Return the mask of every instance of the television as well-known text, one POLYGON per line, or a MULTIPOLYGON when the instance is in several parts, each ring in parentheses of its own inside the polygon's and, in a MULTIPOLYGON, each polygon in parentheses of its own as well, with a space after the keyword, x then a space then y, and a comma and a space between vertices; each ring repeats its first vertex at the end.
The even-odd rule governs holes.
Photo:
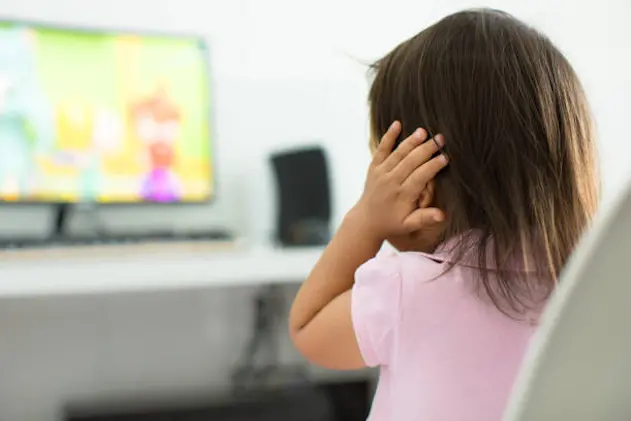
POLYGON ((0 20, 0 202, 40 202, 60 204, 86 203, 201 202, 211 199, 215 191, 209 116, 210 102, 209 75, 206 45, 201 37, 98 31, 0 20))

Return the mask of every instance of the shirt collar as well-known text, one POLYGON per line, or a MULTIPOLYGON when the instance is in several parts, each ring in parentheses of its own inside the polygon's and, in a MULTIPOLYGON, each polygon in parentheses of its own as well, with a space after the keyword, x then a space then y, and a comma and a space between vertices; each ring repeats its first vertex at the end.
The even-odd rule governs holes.
MULTIPOLYGON (((485 268, 489 270, 496 270, 497 266, 494 257, 494 244, 492 238, 487 244, 486 262, 480 262, 479 249, 478 250, 479 235, 473 232, 453 237, 445 241, 438 246, 433 253, 420 253, 433 260, 463 266, 474 268, 485 268), (465 250, 461 259, 457 259, 461 247, 465 250)), ((526 267, 520 255, 516 255, 509 267, 512 270, 520 272, 536 272, 534 260, 530 259, 532 263, 526 267)))

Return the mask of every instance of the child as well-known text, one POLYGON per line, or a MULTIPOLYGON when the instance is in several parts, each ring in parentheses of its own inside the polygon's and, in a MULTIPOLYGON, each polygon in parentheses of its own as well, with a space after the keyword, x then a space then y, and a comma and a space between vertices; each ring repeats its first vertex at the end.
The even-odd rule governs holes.
POLYGON ((380 378, 370 417, 372 421, 469 420, 500 420, 523 356, 545 300, 553 290, 563 266, 598 206, 598 181, 592 124, 584 92, 570 64, 546 37, 507 14, 489 9, 454 13, 398 46, 374 66, 375 78, 369 95, 372 127, 374 153, 362 197, 348 214, 295 299, 290 317, 290 331, 296 347, 313 363, 335 369, 356 369, 366 366, 380 366, 380 378), (399 249, 399 253, 374 257, 386 239, 399 249))

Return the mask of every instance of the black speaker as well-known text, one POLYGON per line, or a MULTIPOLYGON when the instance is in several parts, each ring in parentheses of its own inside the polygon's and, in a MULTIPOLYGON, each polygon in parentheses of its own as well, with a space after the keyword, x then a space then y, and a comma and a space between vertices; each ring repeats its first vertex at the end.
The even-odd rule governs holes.
POLYGON ((328 167, 326 155, 323 149, 318 147, 287 151, 272 155, 271 160, 276 179, 278 203, 277 228, 276 239, 282 246, 310 246, 327 244, 331 236, 331 199, 328 167))

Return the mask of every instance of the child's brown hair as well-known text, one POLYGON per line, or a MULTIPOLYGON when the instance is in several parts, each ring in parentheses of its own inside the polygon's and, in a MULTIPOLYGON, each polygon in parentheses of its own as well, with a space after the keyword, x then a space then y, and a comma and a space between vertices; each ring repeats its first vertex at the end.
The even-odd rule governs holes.
MULTIPOLYGON (((475 246, 480 262, 493 261, 493 270, 483 265, 480 280, 483 289, 498 308, 504 312, 522 311, 527 307, 534 289, 543 286, 546 297, 551 292, 565 263, 597 208, 599 200, 599 180, 596 159, 595 137, 590 112, 583 89, 573 69, 564 56, 545 36, 506 13, 494 10, 483 9, 458 12, 445 18, 400 45, 373 65, 374 79, 369 95, 372 131, 375 139, 379 139, 394 120, 402 121, 402 139, 419 127, 427 129, 430 134, 443 134, 446 142, 445 151, 450 160, 450 165, 436 177, 435 204, 447 213, 445 239, 475 231, 478 235, 475 246), (516 254, 527 267, 536 269, 537 277, 517 276, 510 268, 516 254), (533 279, 538 279, 538 285, 531 285, 533 279)), ((462 259, 467 250, 463 246, 457 253, 457 259, 462 259)))

